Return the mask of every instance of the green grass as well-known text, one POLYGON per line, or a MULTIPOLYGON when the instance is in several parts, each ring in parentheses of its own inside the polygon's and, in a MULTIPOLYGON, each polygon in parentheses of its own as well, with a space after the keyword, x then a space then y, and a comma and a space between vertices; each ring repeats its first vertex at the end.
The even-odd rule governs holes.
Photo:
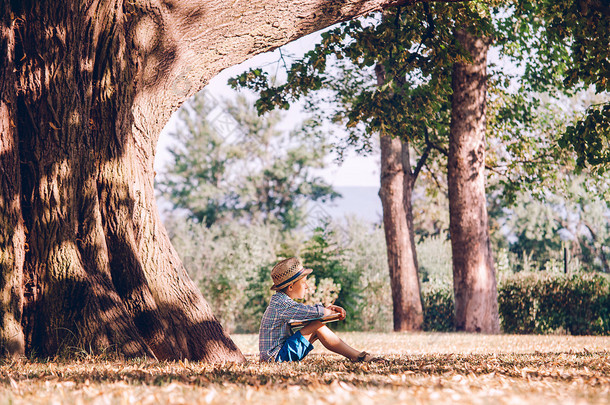
POLYGON ((564 336, 534 336, 450 334, 421 333, 408 334, 340 333, 343 339, 354 346, 386 357, 389 361, 379 364, 354 364, 328 352, 318 346, 302 363, 262 364, 257 361, 257 337, 253 335, 237 335, 233 338, 249 360, 243 364, 210 365, 194 362, 154 362, 137 360, 122 362, 87 359, 70 362, 30 362, 0 363, 0 404, 50 403, 93 404, 166 403, 239 404, 247 402, 267 405, 309 403, 329 404, 334 403, 354 404, 435 403, 496 404, 540 403, 545 404, 610 403, 610 337, 564 336))

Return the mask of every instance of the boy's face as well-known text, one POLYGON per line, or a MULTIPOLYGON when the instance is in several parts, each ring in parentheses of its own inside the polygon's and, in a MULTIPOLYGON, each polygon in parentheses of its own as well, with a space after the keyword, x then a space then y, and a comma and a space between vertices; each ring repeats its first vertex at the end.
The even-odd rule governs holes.
POLYGON ((303 299, 305 296, 307 289, 307 276, 305 276, 293 284, 288 288, 288 294, 291 298, 296 299, 303 299))

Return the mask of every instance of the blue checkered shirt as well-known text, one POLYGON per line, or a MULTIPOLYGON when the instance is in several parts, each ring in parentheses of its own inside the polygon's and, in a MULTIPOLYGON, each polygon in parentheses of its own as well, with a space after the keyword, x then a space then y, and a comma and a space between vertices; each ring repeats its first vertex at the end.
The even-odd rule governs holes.
POLYGON ((271 298, 270 302, 262 318, 259 333, 259 349, 261 361, 274 361, 287 338, 291 335, 291 330, 288 322, 291 320, 307 320, 319 318, 324 315, 324 307, 322 304, 310 305, 305 305, 295 301, 282 292, 276 292, 271 298))

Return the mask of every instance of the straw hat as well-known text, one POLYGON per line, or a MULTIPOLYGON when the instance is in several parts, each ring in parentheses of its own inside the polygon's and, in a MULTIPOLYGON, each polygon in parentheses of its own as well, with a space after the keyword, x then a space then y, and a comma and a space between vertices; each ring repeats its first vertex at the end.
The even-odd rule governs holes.
POLYGON ((281 290, 302 278, 312 273, 313 269, 305 269, 299 259, 295 257, 292 257, 281 261, 275 265, 271 272, 271 276, 274 284, 271 288, 273 290, 281 290))

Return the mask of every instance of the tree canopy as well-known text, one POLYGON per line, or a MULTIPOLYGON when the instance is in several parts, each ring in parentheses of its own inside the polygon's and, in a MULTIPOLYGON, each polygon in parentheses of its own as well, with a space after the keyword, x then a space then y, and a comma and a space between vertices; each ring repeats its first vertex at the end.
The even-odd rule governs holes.
MULTIPOLYGON (((508 39, 514 43, 511 54, 517 58, 525 70, 524 77, 530 88, 538 92, 559 89, 570 92, 593 86, 598 94, 608 94, 610 86, 610 6, 604 0, 543 0, 531 1, 519 0, 512 5, 516 18, 510 21, 512 30, 505 30, 508 39)), ((577 153, 577 162, 579 167, 591 166, 594 170, 604 173, 610 165, 610 99, 589 106, 577 122, 567 127, 560 141, 560 146, 572 148, 577 153)))

